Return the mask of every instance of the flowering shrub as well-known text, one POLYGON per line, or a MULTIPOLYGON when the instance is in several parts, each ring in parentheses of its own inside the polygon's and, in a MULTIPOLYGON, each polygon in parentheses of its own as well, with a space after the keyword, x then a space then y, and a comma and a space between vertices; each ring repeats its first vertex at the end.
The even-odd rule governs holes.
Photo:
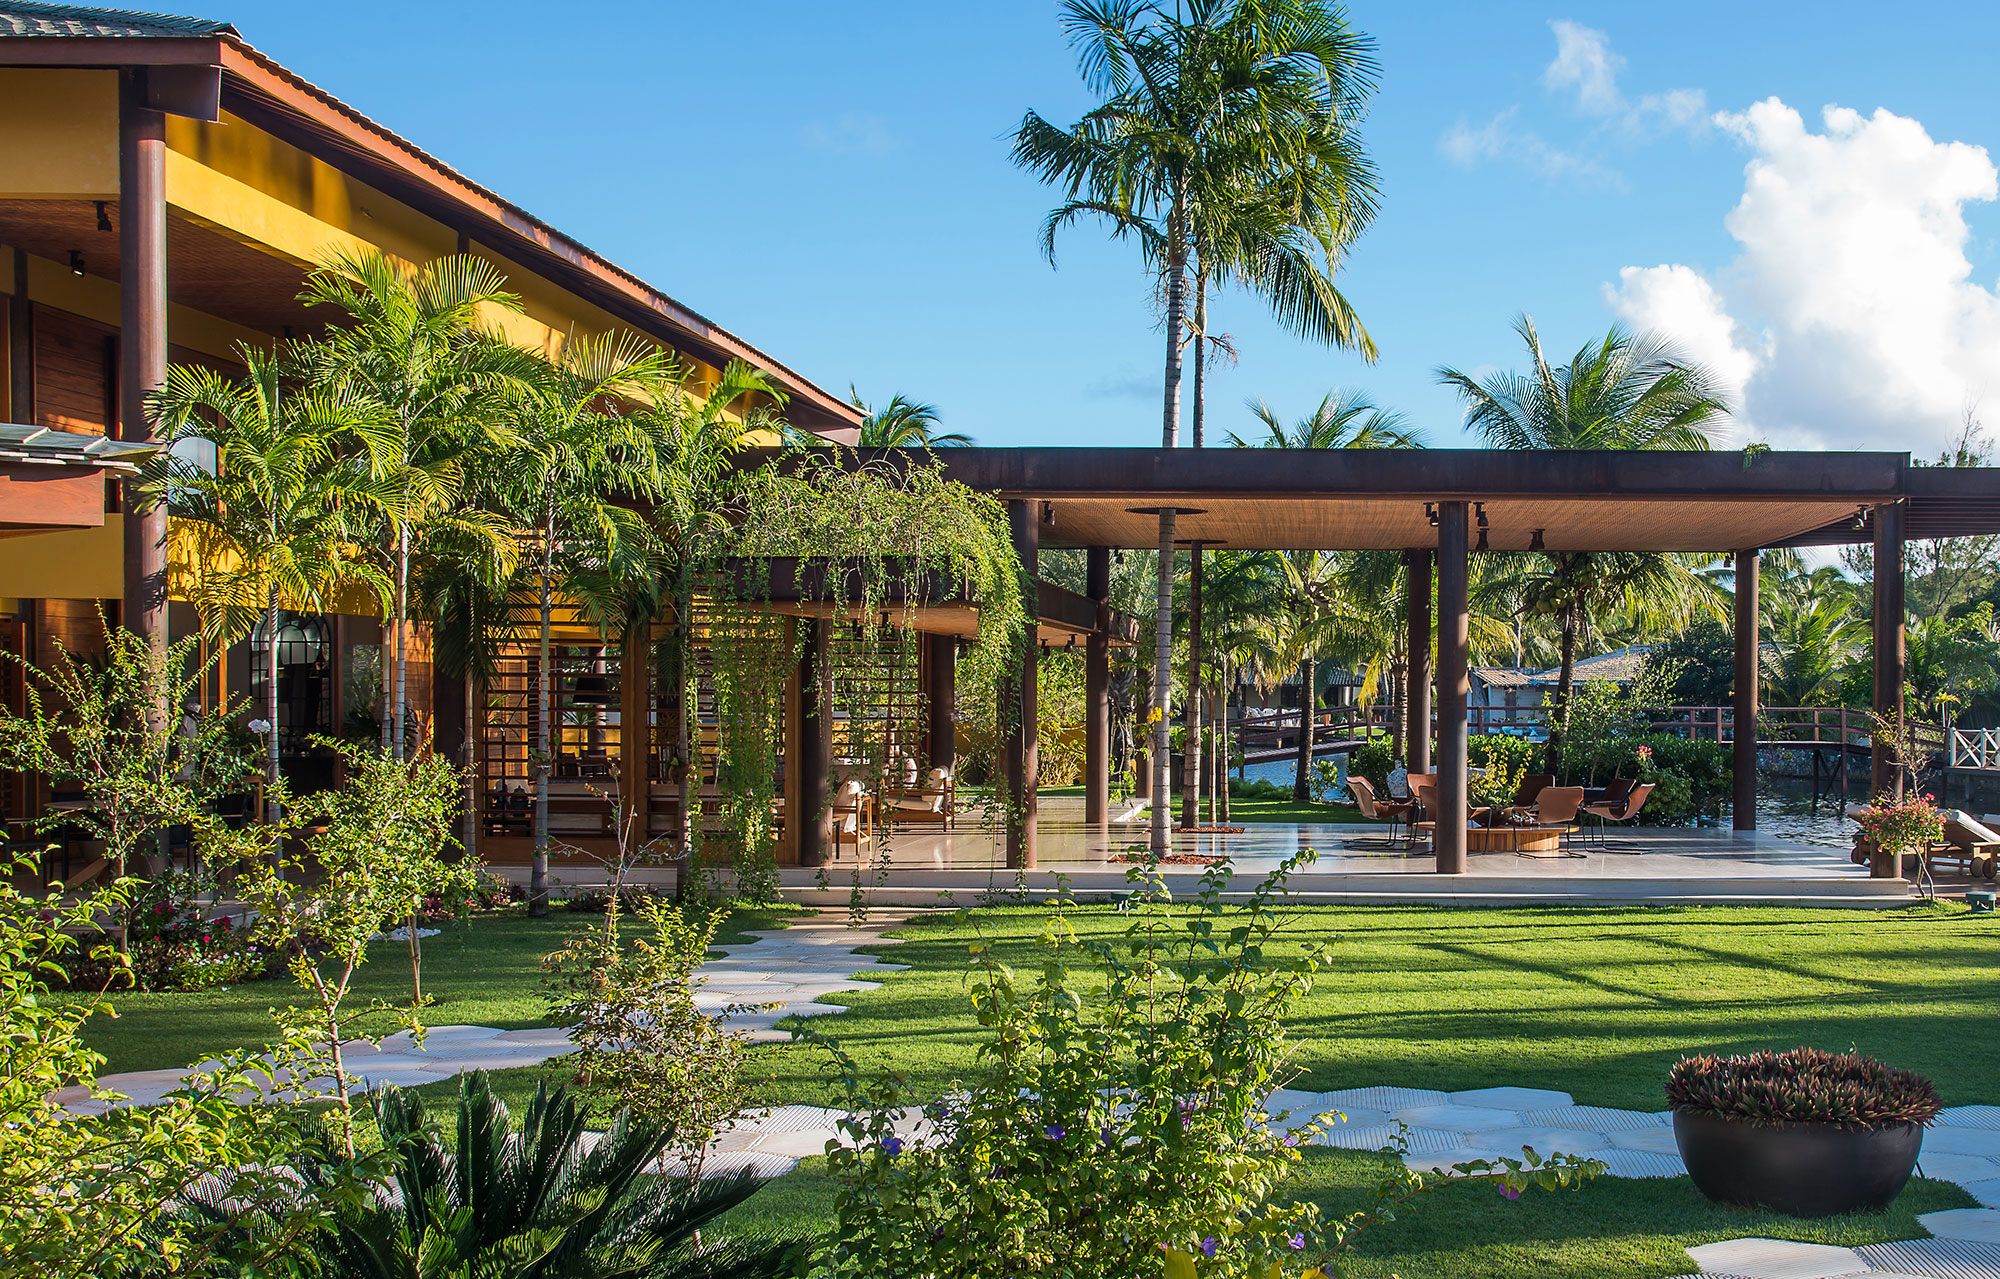
MULTIPOLYGON (((1194 907, 1176 906, 1152 864, 1130 870, 1132 923, 1109 940, 1078 936, 1064 908, 1043 933, 1038 975, 1023 981, 983 943, 972 946, 973 1008, 985 1035, 978 1073, 924 1111, 925 1129, 911 1130, 900 1077, 862 1078, 851 1058, 809 1030, 798 1033, 828 1046, 842 1069, 850 1118, 840 1123, 847 1140, 828 1149, 836 1181, 836 1227, 815 1271, 831 1276, 1093 1279, 1107 1275, 1191 1275, 1268 1279, 1312 1273, 1365 1225, 1390 1217, 1386 1207, 1421 1194, 1435 1177, 1399 1167, 1372 1207, 1336 1221, 1276 1193, 1322 1125, 1313 1119, 1288 1133, 1266 1122, 1265 1098, 1282 1080, 1289 1051, 1281 1019, 1297 1009, 1328 953, 1315 943, 1290 958, 1275 954, 1280 921, 1274 907, 1287 877, 1310 853, 1289 861, 1259 884, 1247 904, 1224 903, 1232 872, 1225 864, 1207 872, 1194 907)), ((1585 1163, 1530 1160, 1463 1166, 1444 1179, 1492 1179, 1510 1196, 1531 1185, 1567 1185, 1594 1169, 1585 1163)))
POLYGON ((264 972, 266 953, 226 917, 213 914, 211 904, 218 887, 214 876, 206 870, 189 871, 170 869, 134 885, 127 937, 133 981, 142 989, 158 991, 197 990, 235 983, 264 972))
POLYGON ((1809 1122, 1864 1127, 1895 1123, 1930 1124, 1943 1104, 1928 1078, 1857 1054, 1834 1054, 1806 1047, 1784 1052, 1762 1052, 1723 1059, 1712 1056, 1685 1057, 1672 1068, 1666 1088, 1670 1108, 1771 1125, 1809 1122))
POLYGON ((1916 852, 1943 838, 1943 817, 1930 794, 1911 794, 1899 798, 1892 795, 1878 796, 1874 804, 1858 811, 1854 817, 1870 843, 1875 847, 1890 853, 1916 852))

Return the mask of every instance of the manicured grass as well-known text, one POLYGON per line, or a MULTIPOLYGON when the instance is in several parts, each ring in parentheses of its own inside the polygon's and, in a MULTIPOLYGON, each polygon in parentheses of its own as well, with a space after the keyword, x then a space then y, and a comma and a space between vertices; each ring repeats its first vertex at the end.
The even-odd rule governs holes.
MULTIPOLYGON (((1625 909, 1301 908, 1294 913, 1285 948, 1316 938, 1332 945, 1332 962, 1292 1025, 1299 1089, 1318 1090, 1392 1083, 1451 1090, 1513 1083, 1567 1090, 1581 1103, 1650 1110, 1662 1107, 1661 1084, 1671 1063, 1685 1052, 1814 1046, 1859 1050, 1930 1075, 1950 1103, 1994 1102, 2000 1086, 1974 1064, 2000 1053, 2000 1016, 1980 981, 2000 943, 2000 922, 1945 905, 1875 912, 1770 908, 1629 908, 1625 909)), ((936 1096, 970 1067, 978 1036, 963 989, 968 942, 983 934, 1018 971, 1028 971, 1047 910, 1025 907, 981 911, 968 922, 941 915, 912 923, 882 954, 913 969, 887 975, 880 990, 828 996, 850 1011, 814 1022, 864 1061, 906 1071, 921 1096, 936 1096)), ((768 1095, 790 1101, 830 1098, 823 1052, 789 1044, 767 1050, 774 1076, 768 1095)), ((1131 922, 1105 907, 1077 911, 1078 930, 1107 934, 1131 922)))
MULTIPOLYGON (((1659 1279, 1692 1270, 1685 1248, 1732 1238, 1759 1236, 1847 1246, 1922 1236, 1917 1214, 1973 1204, 1969 1195, 1947 1183, 1916 1179, 1887 1211, 1810 1221, 1717 1206, 1699 1197, 1687 1179, 1637 1180, 1602 1178, 1570 1192, 1530 1191, 1514 1202, 1504 1199, 1490 1186, 1450 1185, 1399 1211, 1396 1220, 1363 1232, 1342 1273, 1357 1279, 1600 1279, 1659 1279)), ((746 1229, 819 1232, 831 1229, 834 1186, 821 1159, 810 1159, 735 1210, 725 1221, 746 1229)), ((1339 1216, 1368 1206, 1373 1189, 1393 1168, 1387 1155, 1316 1150, 1308 1152, 1285 1188, 1293 1197, 1316 1201, 1326 1217, 1339 1216)))
MULTIPOLYGON (((426 993, 439 1001, 427 1011, 427 1025, 472 1024, 514 1029, 546 1024, 546 992, 540 969, 541 957, 560 946, 565 936, 601 918, 558 908, 548 917, 535 921, 518 912, 475 918, 445 926, 438 936, 424 940, 423 980, 426 993)), ((269 1010, 302 1001, 302 994, 282 971, 275 977, 212 990, 180 993, 114 992, 109 999, 117 1017, 94 1017, 84 1026, 83 1041, 108 1059, 104 1072, 186 1067, 205 1054, 261 1046, 277 1035, 269 1010)), ((360 1010, 378 1000, 407 1003, 411 987, 407 951, 402 943, 384 941, 372 945, 369 962, 357 975, 349 1006, 360 1010)), ((747 930, 782 927, 786 918, 811 912, 782 909, 736 912, 725 923, 721 943, 748 941, 747 930)), ((386 1012, 358 1020, 355 1032, 393 1030, 395 1018, 386 1012)))

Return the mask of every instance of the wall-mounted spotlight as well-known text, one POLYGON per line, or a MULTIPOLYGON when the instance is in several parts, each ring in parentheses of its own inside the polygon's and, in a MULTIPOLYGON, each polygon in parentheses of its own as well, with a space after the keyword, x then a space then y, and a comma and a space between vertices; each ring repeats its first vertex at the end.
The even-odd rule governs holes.
POLYGON ((1053 527, 1056 522, 1053 503, 1045 501, 1042 505, 1042 525, 1053 527))
POLYGON ((1489 526, 1484 502, 1475 502, 1474 507, 1477 527, 1485 531, 1489 526))
POLYGON ((1857 530, 1865 530, 1868 526, 1868 509, 1865 505, 1857 508, 1853 521, 1852 527, 1857 530))
POLYGON ((1488 529, 1482 525, 1479 529, 1477 541, 1473 549, 1477 551, 1489 551, 1489 536, 1488 529))
POLYGON ((70 271, 74 275, 80 277, 85 275, 85 268, 84 257, 80 250, 71 249, 68 253, 70 271))
POLYGON ((1426 517, 1430 527, 1434 528, 1438 527, 1439 520, 1437 510, 1437 504, 1433 502, 1425 502, 1425 509, 1426 517))
POLYGON ((1545 551, 1545 544, 1544 539, 1545 529, 1538 528, 1533 531, 1528 550, 1533 551, 1545 551))
POLYGON ((96 231, 108 233, 114 229, 108 214, 108 201, 99 200, 94 202, 96 217, 96 231))

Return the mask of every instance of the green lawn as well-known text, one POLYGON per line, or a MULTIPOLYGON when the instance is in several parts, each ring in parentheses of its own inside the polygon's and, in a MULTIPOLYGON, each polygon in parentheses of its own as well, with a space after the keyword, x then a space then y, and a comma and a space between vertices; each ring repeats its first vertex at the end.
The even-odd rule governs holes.
MULTIPOLYGON (((1565 1089, 1584 1103, 1657 1110, 1666 1069, 1682 1052, 1795 1046, 1852 1047, 1931 1075, 1949 1103, 1992 1102, 2000 1091, 1982 1065, 2000 1052, 2000 1017, 1979 983, 2000 943, 2000 920, 1946 905, 1879 912, 1759 908, 1560 909, 1306 908, 1295 912, 1288 945, 1315 936, 1333 945, 1333 962, 1293 1025, 1299 1089, 1320 1090, 1390 1082, 1449 1090, 1511 1083, 1565 1089)), ((1505 1201, 1488 1188, 1450 1187, 1366 1238, 1352 1272, 1364 1276, 1667 1276, 1688 1270, 1687 1245, 1755 1234, 1851 1244, 1919 1235, 1914 1214, 1972 1202, 1954 1186, 1920 1180, 1885 1214, 1804 1223, 1702 1202, 1687 1182, 1604 1179, 1576 1191, 1505 1201)), ((814 1022, 868 1064, 906 1070, 920 1095, 935 1096, 970 1067, 978 1039, 963 990, 969 942, 982 935, 1024 969, 1048 910, 1021 906, 915 921, 880 952, 910 970, 885 975, 880 990, 826 996, 849 1010, 814 1022)), ((447 997, 436 1019, 513 1026, 542 1021, 539 957, 583 917, 559 915, 554 920, 484 919, 431 941, 426 982, 447 997)), ((202 1050, 261 1041, 266 1006, 290 996, 286 984, 266 982, 208 995, 119 997, 122 1017, 91 1032, 116 1069, 185 1063, 202 1050)), ((1384 1168, 1382 1156, 1315 1150, 1290 1185, 1335 1212, 1359 1207, 1384 1168)), ((834 1096, 824 1053, 802 1045, 760 1047, 754 1060, 766 1101, 826 1101, 834 1096)), ((738 1210, 743 1216, 795 1228, 827 1223, 831 1192, 819 1161, 810 1161, 738 1210)), ((408 975, 392 945, 366 975, 366 994, 399 995, 408 975)), ((496 1080, 512 1104, 561 1067, 503 1072, 496 1080)), ((1127 921, 1104 907, 1077 911, 1079 930, 1107 932, 1127 921)), ((422 1091, 443 1104, 457 1087, 446 1080, 422 1091)))
MULTIPOLYGON (((444 927, 438 936, 424 940, 424 990, 438 1001, 429 1011, 427 1024, 472 1024, 514 1029, 545 1024, 546 1000, 540 958, 560 945, 565 935, 601 918, 557 908, 549 917, 533 921, 518 913, 481 917, 444 927)), ((208 1053, 260 1046, 276 1036, 270 1009, 300 1001, 300 994, 282 971, 274 978, 200 992, 178 993, 112 992, 115 1018, 98 1017, 85 1024, 84 1042, 107 1057, 106 1072, 184 1067, 208 1053)), ((406 1002, 411 988, 406 946, 397 942, 377 942, 355 982, 349 1006, 362 1009, 377 1000, 406 1002)), ((719 942, 748 941, 747 930, 783 926, 784 917, 808 912, 776 910, 737 912, 725 924, 719 942)), ((387 1013, 360 1021, 355 1031, 393 1029, 395 1019, 387 1013)))

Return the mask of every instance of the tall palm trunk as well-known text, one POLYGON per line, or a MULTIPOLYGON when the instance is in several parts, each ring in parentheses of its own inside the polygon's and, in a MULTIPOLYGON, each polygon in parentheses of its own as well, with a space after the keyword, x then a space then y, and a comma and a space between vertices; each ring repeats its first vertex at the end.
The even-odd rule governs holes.
MULTIPOLYGON (((1202 547, 1197 540, 1190 548, 1189 641, 1184 771, 1181 824, 1189 828, 1199 825, 1199 797, 1203 752, 1200 732, 1203 721, 1201 668, 1202 660, 1202 547)), ((1193 347, 1192 447, 1203 448, 1205 397, 1204 391, 1206 275, 1199 269, 1194 279, 1195 291, 1193 347)))
POLYGON ((1410 704, 1406 694, 1407 682, 1407 666, 1402 663, 1392 663, 1388 671, 1389 701, 1387 715, 1392 761, 1401 761, 1410 758, 1408 743, 1414 740, 1415 725, 1411 723, 1406 727, 1406 709, 1410 704))
MULTIPOLYGON (((467 858, 477 859, 479 839, 479 815, 478 808, 481 780, 477 774, 478 754, 476 740, 478 728, 475 700, 478 690, 478 664, 469 650, 463 680, 463 712, 461 761, 464 772, 464 811, 462 817, 461 845, 467 858)), ((475 606, 472 616, 472 640, 477 644, 479 635, 475 606)))
MULTIPOLYGON (((1154 671, 1154 720, 1149 848, 1156 856, 1168 853, 1171 796, 1170 735, 1172 684, 1171 655, 1173 564, 1175 512, 1165 507, 1159 516, 1159 555, 1157 583, 1154 671)), ((1163 447, 1177 446, 1180 405, 1182 329, 1184 323, 1186 250, 1182 241, 1185 181, 1177 178, 1174 208, 1170 214, 1167 273, 1166 357, 1163 414, 1163 447)))
POLYGON ((543 559, 539 574, 539 656, 537 676, 537 736, 529 914, 535 918, 548 914, 549 790, 552 762, 550 725, 551 709, 551 659, 552 603, 551 588, 553 531, 545 526, 543 559))
POLYGON ((281 773, 278 715, 279 701, 278 670, 279 589, 274 583, 268 593, 266 625, 267 629, 266 675, 267 679, 266 715, 269 726, 266 747, 266 769, 267 773, 266 810, 267 821, 275 830, 283 817, 277 791, 281 773))
POLYGON ((691 583, 683 582, 677 585, 673 601, 673 624, 669 640, 670 673, 665 685, 675 707, 672 779, 678 797, 668 830, 668 840, 674 856, 684 858, 690 854, 689 835, 692 828, 691 805, 694 801, 689 782, 695 777, 688 694, 693 603, 691 583))
POLYGON ((1316 659, 1308 655, 1301 664, 1303 683, 1300 716, 1300 724, 1293 791, 1293 802, 1302 804, 1308 802, 1310 795, 1309 779, 1311 770, 1315 730, 1315 713, 1316 659))
POLYGON ((1567 732, 1567 719, 1574 678, 1575 654, 1580 626, 1580 604, 1571 603, 1565 606, 1561 619, 1559 677, 1551 709, 1546 764, 1548 773, 1553 776, 1561 776, 1560 766, 1567 732))

